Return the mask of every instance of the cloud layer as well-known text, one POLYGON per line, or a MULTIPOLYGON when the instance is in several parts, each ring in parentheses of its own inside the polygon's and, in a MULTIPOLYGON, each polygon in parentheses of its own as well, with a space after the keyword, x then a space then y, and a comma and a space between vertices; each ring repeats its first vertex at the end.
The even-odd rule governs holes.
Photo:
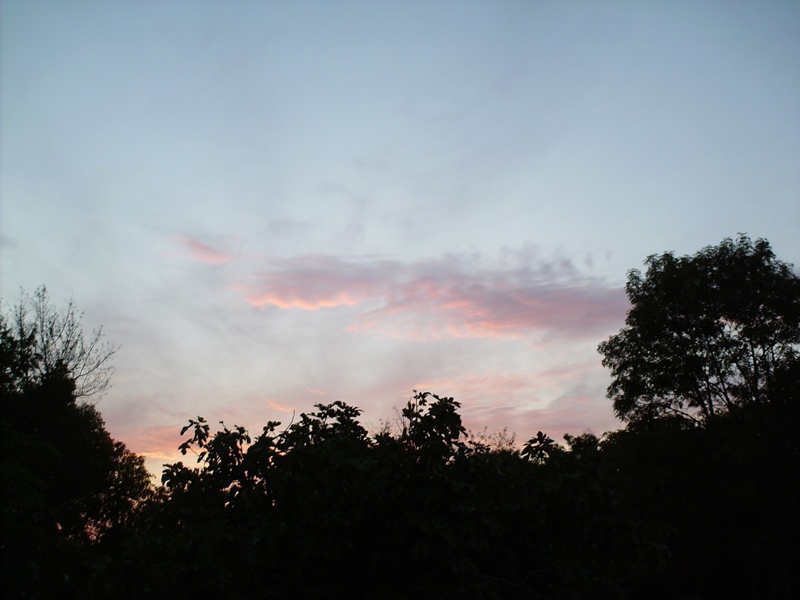
POLYGON ((393 336, 424 338, 519 338, 534 333, 576 337, 590 335, 619 321, 627 306, 624 291, 579 273, 569 261, 538 261, 528 254, 520 253, 488 264, 477 257, 449 256, 436 260, 408 263, 377 259, 348 259, 318 255, 265 259, 258 269, 244 276, 235 286, 246 302, 254 306, 293 310, 316 310, 358 306, 358 316, 348 326, 348 331, 361 332, 373 331, 393 336))
MULTIPOLYGON (((163 330, 176 331, 176 322, 186 325, 171 343, 169 356, 193 356, 192 362, 174 366, 172 378, 161 383, 157 393, 171 402, 143 420, 118 410, 131 448, 147 457, 149 468, 158 473, 162 463, 186 459, 177 453, 179 427, 196 414, 245 426, 256 434, 268 419, 289 423, 295 414, 312 410, 315 403, 342 400, 363 409, 363 423, 373 429, 396 416, 415 389, 453 397, 462 403, 463 420, 472 431, 514 431, 522 442, 541 429, 557 439, 565 432, 578 433, 588 427, 600 432, 616 425, 604 391, 608 379, 595 349, 598 342, 621 325, 628 305, 624 290, 559 257, 544 257, 533 248, 506 250, 491 258, 477 254, 446 254, 429 259, 400 261, 380 256, 344 256, 317 254, 274 256, 256 252, 228 252, 224 243, 196 237, 171 238, 183 251, 165 256, 178 270, 171 272, 176 286, 190 275, 193 286, 170 297, 160 312, 171 315, 163 330), (182 273, 181 259, 200 265, 182 273), (204 298, 203 310, 194 299, 200 294, 204 298)), ((140 352, 141 369, 157 370, 165 357, 156 359, 146 340, 129 351, 140 352)), ((141 389, 130 390, 122 383, 132 411, 141 389)))

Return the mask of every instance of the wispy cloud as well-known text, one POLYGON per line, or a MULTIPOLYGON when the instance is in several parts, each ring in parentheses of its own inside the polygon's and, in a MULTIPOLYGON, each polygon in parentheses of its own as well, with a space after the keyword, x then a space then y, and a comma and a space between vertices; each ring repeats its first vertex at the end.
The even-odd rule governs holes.
POLYGON ((351 306, 381 295, 386 282, 381 272, 381 265, 360 264, 326 256, 312 255, 286 259, 267 259, 267 269, 248 276, 245 282, 236 286, 249 304, 259 307, 270 306, 287 309, 317 310, 345 305, 351 306))
POLYGON ((318 255, 266 260, 262 269, 244 278, 236 287, 250 305, 261 307, 271 306, 289 310, 316 310, 358 305, 363 309, 347 329, 353 332, 375 331, 392 336, 423 338, 508 338, 523 337, 532 332, 555 332, 569 336, 584 336, 620 321, 628 305, 623 290, 582 274, 568 261, 536 261, 526 254, 520 253, 488 264, 475 257, 449 256, 440 259, 413 263, 376 259, 345 259, 318 255))
POLYGON ((523 373, 496 373, 489 372, 476 375, 469 375, 446 379, 437 379, 425 380, 412 387, 419 391, 429 391, 442 395, 452 396, 461 401, 477 403, 482 399, 490 398, 495 402, 527 395, 527 401, 532 400, 536 389, 536 375, 523 373))
POLYGON ((277 402, 269 401, 265 404, 270 408, 282 413, 291 413, 295 410, 291 407, 277 402))
POLYGON ((482 402, 464 402, 462 415, 467 426, 475 428, 486 427, 491 431, 499 431, 505 428, 517 435, 518 441, 523 442, 541 430, 558 440, 566 433, 574 435, 582 433, 587 429, 599 434, 619 428, 619 422, 614 416, 610 401, 604 398, 602 385, 593 378, 586 382, 576 380, 561 393, 550 401, 532 401, 499 399, 482 402))
MULTIPOLYGON (((488 370, 478 374, 420 380, 413 388, 422 391, 431 391, 440 395, 452 396, 462 403, 462 414, 468 427, 479 428, 486 426, 496 432, 506 427, 520 436, 530 436, 540 429, 558 438, 564 433, 579 433, 591 426, 599 433, 618 427, 609 402, 605 397, 606 375, 598 360, 567 360, 563 362, 559 359, 556 367, 537 369, 534 364, 527 372, 513 369, 505 371, 488 370)), ((568 341, 565 346, 573 347, 573 343, 568 341)))
POLYGON ((231 254, 224 252, 196 239, 188 237, 177 237, 173 239, 181 245, 184 249, 188 251, 189 255, 193 260, 209 265, 222 265, 230 262, 233 258, 231 254))

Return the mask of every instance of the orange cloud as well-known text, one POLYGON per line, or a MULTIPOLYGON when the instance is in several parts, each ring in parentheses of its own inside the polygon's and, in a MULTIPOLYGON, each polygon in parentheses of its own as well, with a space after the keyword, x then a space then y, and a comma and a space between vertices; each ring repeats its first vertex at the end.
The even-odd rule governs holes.
POLYGON ((288 406, 275 402, 269 401, 266 405, 280 412, 289 413, 294 412, 294 409, 288 406))
POLYGON ((314 311, 324 308, 331 308, 344 305, 351 306, 359 302, 345 293, 338 293, 329 298, 319 298, 313 299, 305 298, 299 295, 288 293, 284 290, 282 294, 270 293, 265 293, 257 295, 250 295, 246 296, 246 301, 253 306, 260 307, 272 305, 278 308, 290 310, 295 309, 314 311))
POLYGON ((182 441, 180 434, 181 425, 174 426, 161 426, 136 429, 132 434, 125 437, 125 443, 131 450, 137 454, 148 456, 153 455, 163 455, 174 454, 182 441))
MULTIPOLYGON (((146 466, 149 471, 154 477, 156 482, 160 482, 160 478, 164 464, 170 464, 181 461, 187 462, 187 458, 180 453, 178 447, 183 441, 180 435, 181 425, 174 426, 162 426, 142 428, 137 429, 122 438, 129 450, 140 456, 144 457, 146 466)), ((194 463, 193 459, 188 462, 194 463)))

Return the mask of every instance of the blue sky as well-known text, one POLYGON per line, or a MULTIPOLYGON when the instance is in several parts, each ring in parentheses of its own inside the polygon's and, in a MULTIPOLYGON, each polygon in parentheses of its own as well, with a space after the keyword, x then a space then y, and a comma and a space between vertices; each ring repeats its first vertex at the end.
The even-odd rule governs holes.
POLYGON ((258 430, 268 419, 287 420, 317 403, 343 399, 364 409, 367 425, 393 418, 415 388, 457 397, 472 430, 509 428, 523 441, 541 429, 553 435, 616 428, 596 345, 624 324, 624 275, 654 252, 691 253, 741 232, 769 239, 779 258, 800 265, 800 6, 795 2, 472 2, 38 1, 2 0, 0 12, 0 293, 7 304, 44 283, 58 303, 74 298, 89 328, 102 324, 109 340, 119 345, 113 389, 98 403, 112 434, 146 456, 152 469, 173 458, 180 427, 197 414, 258 430))

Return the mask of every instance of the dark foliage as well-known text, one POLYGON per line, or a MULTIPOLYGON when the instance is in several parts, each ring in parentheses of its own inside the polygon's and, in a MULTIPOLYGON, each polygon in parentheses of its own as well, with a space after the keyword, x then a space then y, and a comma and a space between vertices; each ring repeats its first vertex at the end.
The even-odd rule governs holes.
POLYGON ((650 256, 646 261, 648 268, 644 276, 637 270, 630 271, 626 289, 632 305, 626 320, 626 328, 599 345, 604 365, 610 368, 613 379, 608 391, 617 415, 627 422, 676 415, 707 420, 720 411, 727 412, 746 405, 776 402, 787 392, 786 379, 800 365, 800 280, 788 264, 778 261, 766 240, 751 240, 742 234, 736 241, 727 238, 717 246, 707 247, 693 256, 676 257, 671 253, 650 256))
POLYGON ((2 586, 7 598, 67 597, 80 595, 103 537, 126 522, 137 503, 146 497, 152 487, 143 459, 129 452, 123 443, 111 439, 95 406, 77 400, 78 388, 100 390, 108 386, 96 376, 108 372, 105 363, 109 355, 96 352, 82 344, 79 331, 69 332, 70 346, 62 347, 52 341, 59 324, 77 322, 70 306, 66 315, 58 315, 49 305, 44 290, 39 290, 32 318, 19 307, 10 316, 0 315, 0 426, 2 430, 2 456, 1 467, 3 508, 2 521, 2 586), (94 367, 82 372, 82 384, 77 383, 72 367, 88 364, 94 367), (49 329, 43 334, 42 325, 49 329))
POLYGON ((799 416, 792 403, 749 407, 736 417, 722 415, 706 428, 676 417, 650 421, 599 438, 590 433, 567 437, 564 447, 540 433, 521 452, 469 442, 463 434, 455 400, 417 393, 404 412, 408 421, 400 433, 369 436, 358 423, 359 410, 340 402, 320 406, 280 433, 273 422, 252 442, 244 429, 223 427, 214 433, 203 419, 192 420, 185 431, 191 435, 181 448, 198 452, 199 468, 168 464, 159 493, 109 551, 114 558, 97 571, 92 592, 101 597, 122 589, 132 597, 212 595, 285 596, 295 598, 684 598, 791 598, 799 583, 800 557, 795 542, 800 533, 793 518, 800 487, 800 450, 795 434, 799 416), (437 431, 454 432, 446 444, 437 431))

